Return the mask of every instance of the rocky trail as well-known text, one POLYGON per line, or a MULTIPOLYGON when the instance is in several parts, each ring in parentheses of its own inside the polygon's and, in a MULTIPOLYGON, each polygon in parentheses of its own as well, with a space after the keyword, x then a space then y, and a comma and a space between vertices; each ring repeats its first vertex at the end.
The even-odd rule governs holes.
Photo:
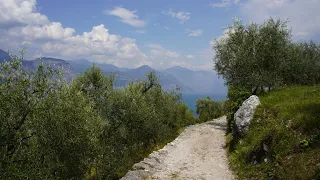
POLYGON ((162 149, 154 152, 142 161, 134 165, 131 172, 130 170, 121 180, 138 180, 142 179, 147 180, 155 179, 164 180, 176 179, 178 180, 191 179, 223 180, 234 179, 232 173, 229 169, 225 149, 224 150, 225 140, 226 116, 204 123, 191 126, 187 128, 172 142, 167 145, 162 149))

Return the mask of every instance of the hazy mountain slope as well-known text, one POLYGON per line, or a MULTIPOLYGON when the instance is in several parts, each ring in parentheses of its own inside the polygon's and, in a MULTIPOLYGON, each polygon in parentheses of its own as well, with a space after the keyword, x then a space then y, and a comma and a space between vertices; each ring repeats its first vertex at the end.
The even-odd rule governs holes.
POLYGON ((116 72, 118 82, 122 85, 126 84, 127 82, 132 81, 142 80, 146 79, 147 75, 150 71, 154 71, 159 78, 159 81, 162 86, 165 90, 170 90, 175 89, 177 85, 180 87, 182 92, 193 92, 193 90, 192 89, 181 82, 173 76, 156 70, 148 66, 145 65, 135 69, 127 69, 124 71, 120 69, 116 72))
POLYGON ((68 61, 61 59, 52 58, 48 57, 44 57, 40 58, 42 59, 38 58, 32 61, 35 68, 39 66, 42 61, 45 65, 48 65, 54 68, 55 69, 63 69, 64 75, 64 76, 68 82, 72 80, 75 76, 75 74, 72 67, 68 61))
MULTIPOLYGON (((30 71, 35 71, 42 61, 45 65, 53 67, 55 69, 62 69, 63 67, 64 73, 64 77, 65 77, 67 81, 71 81, 75 76, 75 74, 73 71, 72 67, 67 61, 60 59, 44 57, 42 59, 38 58, 34 60, 22 60, 22 64, 25 70, 30 71)), ((8 53, 0 49, 0 63, 6 61, 11 61, 11 59, 8 53)))
POLYGON ((85 72, 86 69, 92 65, 92 62, 87 61, 89 60, 84 59, 81 59, 77 60, 71 60, 67 62, 72 66, 72 67, 75 73, 81 73, 85 72))
POLYGON ((11 60, 11 59, 8 53, 4 51, 1 49, 0 50, 0 63, 6 61, 11 60))
POLYGON ((213 70, 211 71, 194 71, 184 68, 177 66, 176 66, 163 71, 166 73, 171 75, 175 77, 184 84, 186 84, 190 87, 192 87, 195 91, 196 92, 202 93, 221 94, 226 94, 226 87, 224 86, 224 82, 221 78, 220 80, 218 76, 213 70))
MULTIPOLYGON (((104 64, 94 63, 97 66, 103 70, 104 74, 108 75, 112 73, 116 75, 115 81, 116 79, 115 85, 118 87, 124 87, 128 82, 133 81, 142 80, 146 79, 148 72, 153 71, 154 71, 159 78, 160 83, 163 87, 164 89, 168 90, 175 89, 177 84, 180 87, 182 92, 193 92, 192 88, 191 88, 187 86, 181 82, 175 77, 169 74, 158 71, 150 67, 145 65, 134 69, 120 68, 116 66, 109 64, 104 64)), ((89 67, 94 64, 92 62, 83 59, 81 60, 76 60, 68 61, 74 69, 75 73, 81 73, 83 72, 89 67)))
MULTIPOLYGON (((144 80, 148 72, 154 71, 159 78, 160 83, 165 90, 170 90, 175 89, 177 85, 181 88, 181 92, 196 93, 224 94, 226 94, 226 89, 223 83, 223 80, 218 78, 214 71, 194 71, 184 68, 178 66, 170 68, 164 71, 158 71, 150 67, 145 65, 135 69, 120 68, 114 65, 110 64, 104 64, 94 63, 97 66, 102 69, 105 75, 108 75, 115 72, 116 77, 116 81, 115 83, 116 87, 124 87, 127 83, 131 81, 144 80)), ((45 57, 40 58, 30 61, 22 61, 24 68, 28 70, 35 70, 42 61, 47 65, 49 65, 55 68, 63 68, 65 78, 69 81, 73 78, 79 73, 83 73, 86 69, 90 67, 93 63, 89 61, 84 59, 65 61, 67 60, 45 57)), ((3 59, 10 60, 8 53, 0 49, 0 62, 5 61, 3 59)))
POLYGON ((115 72, 124 72, 128 70, 127 68, 121 68, 111 64, 107 64, 95 63, 89 61, 89 60, 84 59, 81 59, 77 60, 70 60, 68 61, 71 65, 76 73, 81 73, 85 71, 86 69, 94 64, 100 68, 106 73, 115 72))

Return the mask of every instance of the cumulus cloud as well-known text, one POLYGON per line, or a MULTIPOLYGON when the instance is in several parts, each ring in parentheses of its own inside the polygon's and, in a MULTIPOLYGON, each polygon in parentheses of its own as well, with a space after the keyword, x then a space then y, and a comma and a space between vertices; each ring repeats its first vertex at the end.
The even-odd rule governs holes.
POLYGON ((261 23, 269 17, 280 18, 283 20, 289 19, 289 26, 292 27, 292 32, 295 39, 307 39, 312 38, 320 40, 320 23, 316 20, 320 18, 320 12, 318 7, 320 7, 320 1, 316 0, 310 0, 306 1, 298 0, 248 0, 240 5, 240 11, 247 20, 261 23))
POLYGON ((133 32, 140 34, 144 34, 148 32, 145 30, 137 30, 133 32))
POLYGON ((169 50, 158 44, 149 44, 145 46, 148 47, 150 49, 148 55, 149 59, 155 67, 156 67, 160 69, 165 69, 173 66, 173 62, 179 60, 180 55, 181 54, 175 51, 169 50))
POLYGON ((186 29, 185 32, 186 34, 187 32, 188 36, 198 36, 202 35, 203 31, 204 30, 198 29, 199 30, 194 30, 186 29))
POLYGON ((37 10, 36 5, 36 0, 0 0, 0 28, 4 29, 8 29, 13 27, 26 25, 29 24, 45 24, 49 22, 47 16, 41 14, 35 11, 37 10))
POLYGON ((74 29, 70 28, 63 28, 61 23, 57 22, 53 22, 43 25, 28 25, 24 27, 20 28, 14 28, 10 30, 9 29, 9 34, 13 35, 14 36, 24 36, 24 38, 29 40, 40 39, 53 39, 57 40, 67 38, 71 36, 72 36, 75 31, 74 29))
POLYGON ((169 9, 167 12, 163 11, 162 13, 172 17, 175 18, 179 19, 181 24, 185 23, 187 21, 191 18, 191 13, 187 12, 179 11, 181 12, 173 12, 172 9, 169 9))
POLYGON ((166 59, 166 57, 171 58, 177 58, 181 55, 177 52, 168 50, 162 46, 158 44, 151 44, 149 45, 147 46, 151 48, 152 48, 150 52, 151 56, 154 57, 159 55, 160 58, 161 56, 161 55, 165 57, 166 59))
POLYGON ((97 62, 106 63, 110 63, 122 67, 135 67, 142 62, 147 62, 147 56, 142 52, 140 50, 136 44, 135 39, 120 37, 122 36, 110 34, 108 29, 106 29, 103 24, 93 27, 90 32, 85 32, 81 35, 71 36, 59 41, 50 41, 46 43, 41 46, 42 50, 46 53, 53 54, 60 54, 64 57, 71 58, 88 58, 97 62))
MULTIPOLYGON (((148 65, 158 69, 162 69, 177 65, 194 69, 203 68, 205 63, 201 59, 202 57, 193 53, 194 58, 182 56, 178 51, 168 49, 158 44, 149 44, 145 53, 140 50, 135 39, 124 37, 110 32, 109 27, 102 24, 95 26, 88 32, 77 32, 73 28, 64 26, 62 23, 50 21, 47 16, 37 12, 36 0, 0 0, 0 49, 16 51, 27 45, 28 51, 25 57, 28 59, 33 59, 41 54, 45 57, 52 57, 66 59, 87 59, 96 62, 113 64, 120 67, 126 67, 131 68, 138 67, 142 65, 148 65), (7 10, 3 7, 10 7, 12 14, 4 14, 7 10)), ((125 19, 140 19, 136 16, 133 16, 129 14, 121 16, 125 19)), ((178 12, 176 16, 181 17, 178 12)), ((136 12, 130 12, 135 15, 136 12)))
POLYGON ((221 0, 221 2, 217 3, 210 3, 210 6, 215 7, 216 7, 220 8, 229 6, 233 4, 237 5, 238 4, 240 0, 221 0))
POLYGON ((127 9, 120 7, 116 7, 112 10, 105 10, 104 13, 108 15, 111 15, 119 17, 121 22, 128 24, 135 27, 144 27, 146 24, 146 22, 142 20, 140 20, 138 15, 136 15, 137 11, 131 11, 127 9))
POLYGON ((159 69, 166 69, 170 67, 177 66, 179 66, 187 68, 193 70, 212 70, 213 68, 213 61, 212 63, 213 52, 211 47, 197 52, 196 51, 194 55, 188 54, 183 56, 178 52, 171 50, 169 50, 159 44, 150 44, 146 45, 150 50, 148 53, 148 57, 151 62, 152 62, 153 66, 158 68, 159 69))
POLYGON ((192 55, 186 55, 185 57, 189 59, 193 59, 195 57, 192 55))
MULTIPOLYGON (((136 43, 136 40, 131 38, 122 37, 118 35, 111 34, 107 28, 103 24, 93 27, 91 31, 76 35, 76 29, 65 27, 59 22, 50 22, 46 16, 36 12, 36 0, 0 0, 0 27, 0 48, 14 50, 27 46, 29 53, 29 58, 34 58, 36 54, 40 53, 44 56, 49 56, 67 59, 81 59, 85 58, 96 62, 105 63, 110 63, 122 67, 136 67, 142 64, 151 64, 151 61, 148 60, 148 56, 140 50, 136 43), (5 14, 8 10, 4 8, 10 8, 11 14, 5 14), (11 25, 9 28, 8 23, 9 21, 11 25)), ((136 19, 139 17, 128 14, 123 18, 132 19, 136 19)))

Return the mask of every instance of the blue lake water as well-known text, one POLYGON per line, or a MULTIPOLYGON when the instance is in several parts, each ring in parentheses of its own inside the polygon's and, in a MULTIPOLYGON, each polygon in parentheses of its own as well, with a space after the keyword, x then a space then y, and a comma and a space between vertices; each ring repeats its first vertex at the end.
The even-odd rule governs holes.
POLYGON ((194 111, 194 116, 197 117, 196 110, 196 101, 200 98, 206 98, 207 96, 211 97, 212 100, 221 101, 219 100, 224 100, 226 99, 226 95, 222 95, 206 94, 182 94, 182 99, 183 97, 182 101, 188 105, 189 109, 194 111))

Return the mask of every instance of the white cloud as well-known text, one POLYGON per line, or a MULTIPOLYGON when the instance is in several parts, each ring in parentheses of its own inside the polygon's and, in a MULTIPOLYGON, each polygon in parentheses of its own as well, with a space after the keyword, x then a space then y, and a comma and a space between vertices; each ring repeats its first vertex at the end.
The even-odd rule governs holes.
POLYGON ((149 44, 145 46, 151 49, 150 53, 151 52, 155 52, 153 53, 156 54, 156 52, 163 52, 163 55, 171 58, 177 58, 181 55, 180 54, 174 51, 172 51, 168 50, 161 45, 159 44, 149 44))
POLYGON ((164 26, 164 29, 169 30, 170 30, 170 27, 164 26))
POLYGON ((193 55, 189 54, 182 56, 178 52, 171 50, 169 50, 158 44, 149 44, 145 46, 151 49, 150 50, 148 54, 149 61, 150 60, 155 68, 156 66, 158 70, 159 69, 166 69, 170 67, 177 66, 179 66, 193 70, 212 70, 213 68, 213 62, 212 60, 214 53, 212 50, 211 46, 203 50, 196 52, 193 55))
POLYGON ((240 0, 221 0, 221 2, 217 3, 210 3, 210 6, 215 7, 221 7, 219 8, 224 7, 225 7, 229 6, 233 4, 237 5, 238 4, 240 0))
POLYGON ((200 29, 196 30, 192 30, 186 29, 185 32, 186 34, 187 32, 188 36, 198 36, 202 35, 203 31, 203 30, 200 29))
POLYGON ((148 32, 145 30, 137 30, 133 32, 140 34, 144 34, 148 32))
POLYGON ((21 26, 29 24, 45 24, 49 22, 48 17, 37 12, 36 11, 36 0, 0 0, 0 28, 7 29, 18 26, 21 26))
MULTIPOLYGON (((135 39, 128 38, 117 35, 111 34, 107 28, 103 24, 93 27, 91 31, 76 35, 76 29, 65 27, 59 22, 50 22, 46 16, 36 12, 36 0, 0 0, 0 9, 3 10, 3 7, 9 8, 12 14, 4 14, 5 11, 0 11, 0 24, 4 26, 5 22, 10 22, 12 26, 5 25, 7 29, 0 28, 0 48, 13 50, 14 51, 27 45, 28 51, 27 58, 33 58, 41 53, 44 56, 49 56, 66 59, 76 59, 85 58, 97 62, 109 63, 123 67, 136 67, 142 64, 151 64, 151 61, 148 60, 148 56, 140 50, 136 43, 135 39)), ((126 19, 134 18, 137 16, 130 16, 126 19)))
POLYGON ((23 35, 26 39, 30 40, 37 39, 53 39, 57 40, 67 38, 71 36, 72 36, 75 31, 74 29, 70 28, 63 28, 61 23, 57 22, 53 22, 43 25, 28 25, 24 27, 14 28, 10 30, 9 29, 9 34, 16 36, 21 36, 23 35))
POLYGON ((174 18, 175 18, 179 19, 181 24, 185 23, 187 21, 191 18, 191 13, 187 12, 179 11, 181 12, 173 12, 172 9, 168 9, 170 10, 167 12, 163 11, 162 13, 170 16, 174 18))
POLYGON ((59 41, 50 41, 46 43, 41 46, 43 52, 50 54, 57 54, 65 58, 87 58, 94 61, 102 63, 110 63, 122 67, 136 67, 142 62, 148 62, 148 57, 142 52, 140 50, 136 44, 135 39, 128 38, 124 38, 118 35, 109 34, 109 30, 104 27, 104 25, 100 25, 92 28, 91 32, 85 32, 81 35, 71 36, 59 41))
POLYGON ((175 51, 169 50, 158 44, 150 44, 146 45, 150 50, 148 54, 149 59, 152 63, 153 65, 159 69, 165 69, 173 66, 173 62, 179 60, 180 56, 180 54, 179 53, 175 51))
MULTIPOLYGON (((49 21, 46 15, 38 13, 35 0, 0 0, 0 49, 16 51, 25 46, 29 49, 25 57, 28 59, 33 59, 41 53, 43 57, 52 57, 66 59, 87 59, 96 62, 113 64, 122 67, 134 68, 145 64, 153 67, 157 69, 162 69, 177 65, 193 69, 205 69, 205 65, 212 62, 211 57, 207 56, 203 56, 196 53, 191 55, 195 58, 187 58, 179 52, 164 47, 158 44, 149 44, 146 53, 142 52, 138 46, 135 39, 124 37, 110 32, 109 28, 102 24, 95 26, 88 32, 76 32, 76 30, 70 27, 66 27, 60 22, 53 22, 49 21), (3 7, 10 7, 12 14, 7 16, 3 7), (8 24, 10 21, 10 27, 8 24)), ((136 16, 128 15, 123 17, 129 19, 136 16)))
POLYGON ((320 40, 320 22, 316 20, 320 18, 320 13, 319 9, 320 5, 320 1, 318 0, 282 0, 249 0, 240 5, 240 10, 241 12, 247 20, 256 22, 261 23, 270 17, 279 18, 283 20, 289 19, 289 26, 292 27, 292 32, 295 39, 302 39, 315 38, 320 40))
POLYGON ((214 40, 215 40, 219 41, 224 40, 228 38, 230 33, 231 33, 231 34, 235 32, 234 29, 225 28, 222 33, 223 34, 218 37, 216 37, 209 42, 210 45, 212 46, 214 44, 214 40))
POLYGON ((121 22, 128 24, 135 27, 144 27, 146 24, 146 22, 142 20, 140 20, 138 15, 136 15, 137 11, 131 11, 127 9, 120 7, 116 7, 112 10, 105 10, 104 13, 108 15, 111 15, 119 17, 121 22))
POLYGON ((153 49, 164 49, 162 45, 158 44, 147 44, 146 47, 153 49))

